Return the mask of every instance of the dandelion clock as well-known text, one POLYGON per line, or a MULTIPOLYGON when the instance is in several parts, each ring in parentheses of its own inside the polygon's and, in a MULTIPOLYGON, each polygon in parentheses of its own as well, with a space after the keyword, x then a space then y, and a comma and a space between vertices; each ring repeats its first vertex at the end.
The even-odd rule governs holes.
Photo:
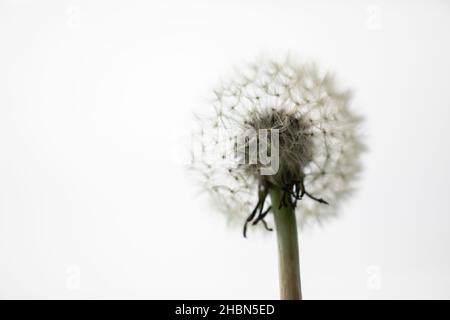
POLYGON ((361 169, 360 155, 364 148, 358 130, 362 119, 350 110, 350 91, 339 89, 330 73, 321 73, 314 63, 300 64, 289 58, 280 62, 267 60, 241 67, 230 77, 222 80, 213 93, 210 109, 197 117, 199 126, 194 132, 193 167, 216 209, 223 212, 229 219, 240 224, 244 238, 257 229, 275 232, 278 244, 280 293, 281 299, 301 299, 298 240, 298 230, 310 224, 337 215, 340 203, 354 190, 354 183, 361 169))

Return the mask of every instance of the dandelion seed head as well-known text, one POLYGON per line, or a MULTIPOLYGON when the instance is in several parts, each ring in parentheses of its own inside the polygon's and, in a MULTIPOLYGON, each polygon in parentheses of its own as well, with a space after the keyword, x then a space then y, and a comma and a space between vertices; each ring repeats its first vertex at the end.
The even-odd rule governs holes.
MULTIPOLYGON (((194 139, 199 145, 200 153, 191 166, 200 174, 203 187, 210 195, 211 201, 233 221, 243 222, 259 200, 258 191, 261 185, 271 185, 283 188, 292 188, 300 181, 309 194, 324 199, 330 205, 326 205, 308 197, 303 197, 296 205, 297 219, 302 225, 336 215, 339 204, 353 191, 355 181, 361 171, 360 156, 364 149, 358 129, 362 119, 350 110, 351 91, 337 88, 332 74, 322 74, 314 64, 300 64, 288 59, 282 62, 269 61, 253 64, 241 69, 214 90, 209 113, 199 118, 199 128, 194 134, 194 139), (261 163, 248 163, 236 157, 237 141, 247 133, 247 130, 279 130, 279 168, 274 175, 261 175, 261 163)), ((249 155, 247 151, 239 154, 247 159, 249 155)), ((263 202, 271 202, 268 198, 263 202)))

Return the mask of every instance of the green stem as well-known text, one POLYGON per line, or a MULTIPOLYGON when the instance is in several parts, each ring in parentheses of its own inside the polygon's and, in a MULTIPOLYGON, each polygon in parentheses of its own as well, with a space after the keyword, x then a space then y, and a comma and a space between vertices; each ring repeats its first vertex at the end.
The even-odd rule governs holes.
POLYGON ((274 216, 277 236, 279 260, 280 298, 284 300, 302 300, 300 277, 299 254, 297 228, 295 212, 293 208, 285 206, 279 209, 279 205, 282 197, 282 191, 278 188, 272 187, 270 192, 272 201, 272 209, 274 216))

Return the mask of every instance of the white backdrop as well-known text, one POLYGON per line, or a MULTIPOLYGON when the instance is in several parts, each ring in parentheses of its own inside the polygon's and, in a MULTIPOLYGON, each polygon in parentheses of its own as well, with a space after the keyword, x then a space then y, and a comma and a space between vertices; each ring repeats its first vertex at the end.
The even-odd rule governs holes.
POLYGON ((212 210, 185 169, 186 140, 193 122, 192 111, 208 107, 206 99, 219 78, 235 65, 257 57, 287 54, 318 61, 324 70, 335 70, 343 85, 355 89, 354 108, 367 117, 364 129, 370 151, 364 157, 365 170, 356 195, 344 206, 340 217, 321 226, 301 231, 301 266, 304 298, 450 298, 450 202, 447 195, 450 188, 450 126, 450 3, 446 1, 308 1, 283 0, 219 1, 204 0, 174 1, 56 1, 0 0, 0 298, 237 298, 278 298, 278 281, 275 235, 242 237, 240 228, 227 228, 224 217, 212 210))

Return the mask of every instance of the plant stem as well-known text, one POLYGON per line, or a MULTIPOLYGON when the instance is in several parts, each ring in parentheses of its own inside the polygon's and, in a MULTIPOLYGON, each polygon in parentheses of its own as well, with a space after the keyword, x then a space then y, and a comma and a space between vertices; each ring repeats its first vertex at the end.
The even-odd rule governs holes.
POLYGON ((285 206, 279 208, 282 195, 282 191, 278 188, 272 187, 270 192, 272 201, 272 207, 275 223, 277 236, 279 261, 280 298, 283 300, 302 300, 300 277, 299 254, 297 228, 295 212, 293 208, 285 206))

